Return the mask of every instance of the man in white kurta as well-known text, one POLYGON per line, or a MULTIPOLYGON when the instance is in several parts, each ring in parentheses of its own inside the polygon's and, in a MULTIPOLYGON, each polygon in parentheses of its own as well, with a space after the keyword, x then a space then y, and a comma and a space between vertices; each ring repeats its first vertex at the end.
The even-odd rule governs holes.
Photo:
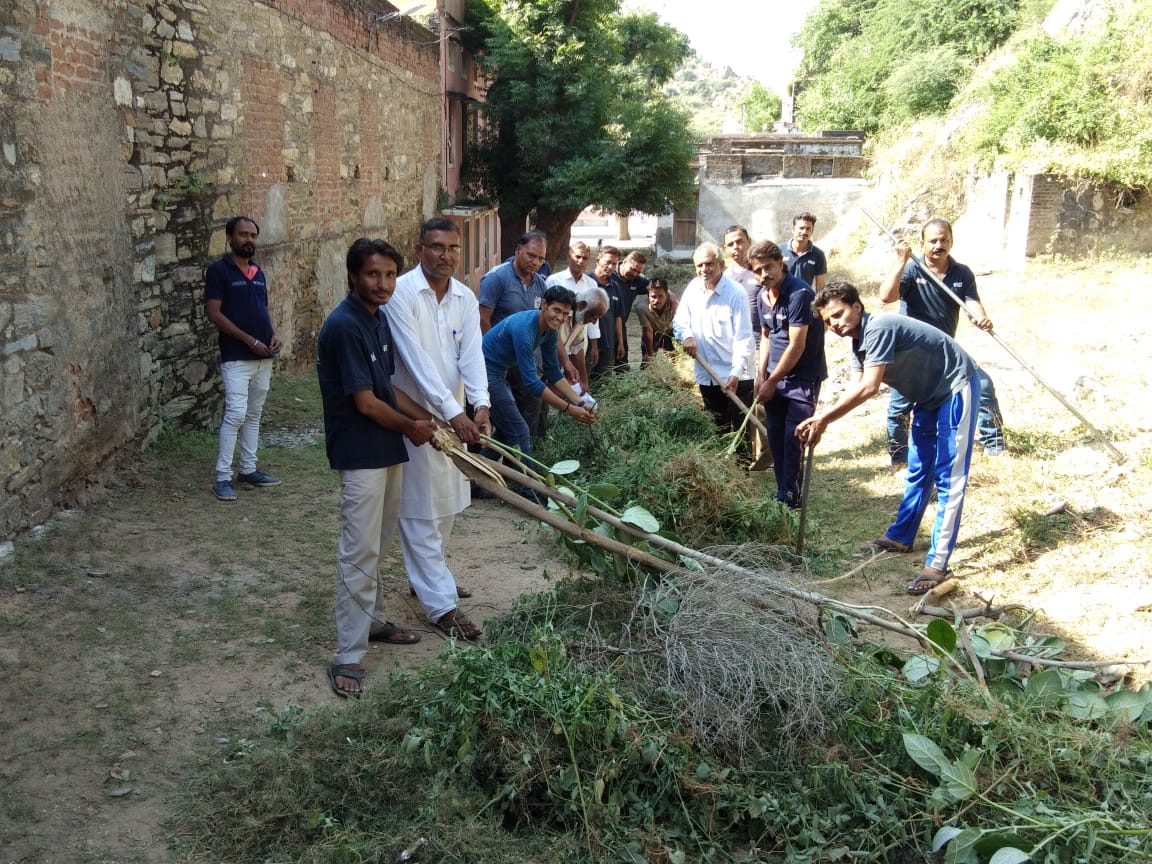
MULTIPOLYGON (((423 224, 417 248, 418 266, 398 279, 396 289, 386 309, 398 355, 396 382, 419 404, 449 423, 462 442, 475 443, 482 434, 491 434, 486 369, 481 346, 480 318, 477 298, 469 288, 452 277, 460 256, 460 233, 453 222, 438 217, 423 224), (465 398, 475 409, 474 420, 466 416, 465 398)), ((442 452, 429 448, 412 447, 405 468, 399 516, 400 543, 409 579, 431 622, 451 635, 474 640, 483 634, 459 609, 455 580, 444 559, 455 516, 470 504, 469 481, 442 452)))

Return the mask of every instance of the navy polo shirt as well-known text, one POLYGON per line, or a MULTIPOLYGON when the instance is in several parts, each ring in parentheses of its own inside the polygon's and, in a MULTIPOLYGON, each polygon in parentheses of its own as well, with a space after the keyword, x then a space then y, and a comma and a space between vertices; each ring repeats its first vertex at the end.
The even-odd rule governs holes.
MULTIPOLYGON (((221 300, 221 313, 244 332, 268 346, 274 335, 274 330, 268 311, 268 299, 265 275, 257 264, 255 276, 251 280, 239 269, 231 255, 226 255, 207 267, 205 274, 205 299, 221 300)), ((263 359, 251 350, 251 346, 219 331, 218 341, 222 362, 263 359)))
POLYGON ((642 295, 646 295, 650 280, 641 274, 635 276, 631 282, 626 282, 617 270, 609 275, 609 286, 608 291, 611 297, 614 291, 619 301, 620 316, 624 324, 626 325, 636 299, 642 295))
POLYGON ((811 286, 815 284, 816 277, 827 273, 826 255, 812 243, 804 253, 796 253, 792 248, 790 240, 779 244, 783 257, 785 268, 789 274, 802 280, 811 286))
POLYGON ((815 382, 822 381, 828 376, 824 348, 824 326, 821 318, 813 313, 811 304, 815 298, 813 290, 802 280, 790 275, 785 277, 780 286, 776 303, 771 303, 766 289, 761 289, 757 297, 759 318, 769 341, 769 372, 773 371, 789 344, 789 328, 807 326, 806 344, 800 358, 783 380, 792 381, 815 382))
MULTIPOLYGON (((900 313, 931 325, 951 336, 955 336, 958 324, 960 309, 956 302, 945 294, 924 272, 916 261, 909 261, 904 268, 900 283, 900 313)), ((971 269, 949 258, 949 266, 941 281, 963 301, 972 300, 979 301, 974 274, 971 269)))
POLYGON ((538 271, 526 287, 511 262, 505 262, 489 271, 481 280, 479 292, 479 304, 493 309, 490 322, 493 325, 514 313, 540 308, 543 295, 546 289, 546 280, 538 271))
POLYGON ((320 331, 317 346, 317 371, 323 404, 326 449, 330 465, 334 470, 383 469, 409 460, 402 433, 381 426, 356 408, 353 393, 370 389, 376 397, 398 410, 390 379, 395 370, 395 357, 390 330, 381 308, 372 316, 359 300, 349 295, 326 319, 320 331))

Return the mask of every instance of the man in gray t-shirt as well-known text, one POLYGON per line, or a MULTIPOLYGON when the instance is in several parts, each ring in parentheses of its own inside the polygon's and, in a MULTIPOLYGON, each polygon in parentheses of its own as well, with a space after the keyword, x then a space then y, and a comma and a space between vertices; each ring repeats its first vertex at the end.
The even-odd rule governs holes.
POLYGON ((830 409, 799 424, 795 433, 811 447, 817 443, 826 427, 877 393, 882 382, 897 389, 914 403, 905 491, 894 521, 883 536, 867 544, 870 551, 910 552, 934 487, 937 491, 937 511, 925 565, 907 589, 909 594, 922 595, 949 577, 948 562, 956 543, 968 474, 980 390, 975 362, 951 337, 925 323, 901 315, 872 316, 864 312, 856 287, 837 281, 818 293, 813 306, 830 330, 851 340, 855 382, 830 409))

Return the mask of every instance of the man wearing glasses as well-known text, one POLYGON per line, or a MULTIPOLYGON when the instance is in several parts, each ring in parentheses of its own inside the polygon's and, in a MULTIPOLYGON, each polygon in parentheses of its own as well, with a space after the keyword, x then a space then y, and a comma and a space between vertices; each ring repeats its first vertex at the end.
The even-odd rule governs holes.
MULTIPOLYGON (((491 434, 486 368, 481 346, 480 314, 477 299, 469 288, 454 278, 461 251, 458 225, 441 217, 424 222, 417 245, 418 266, 401 276, 385 310, 398 352, 396 384, 423 408, 447 421, 463 443, 477 443, 481 434, 491 434), (464 409, 465 399, 476 408, 474 418, 470 420, 464 409)), ((399 515, 400 542, 408 577, 431 623, 450 635, 475 641, 483 632, 458 609, 459 596, 470 596, 470 592, 458 588, 444 558, 455 515, 471 504, 468 480, 444 454, 431 447, 410 447, 404 475, 399 515)))

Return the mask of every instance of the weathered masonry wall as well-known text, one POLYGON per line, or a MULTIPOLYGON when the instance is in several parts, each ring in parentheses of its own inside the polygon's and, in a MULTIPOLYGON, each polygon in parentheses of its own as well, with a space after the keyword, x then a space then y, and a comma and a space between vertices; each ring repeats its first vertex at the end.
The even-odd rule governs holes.
POLYGON ((248 213, 262 224, 259 259, 268 273, 273 311, 288 362, 308 363, 319 323, 344 293, 343 256, 349 242, 363 233, 383 237, 410 251, 420 221, 433 213, 439 182, 442 113, 435 37, 402 19, 376 24, 374 18, 395 8, 368 0, 7 0, 0 7, 0 538, 44 518, 54 506, 74 498, 113 455, 152 436, 164 420, 201 425, 213 422, 219 405, 215 339, 202 311, 202 267, 225 250, 223 223, 232 213, 248 213))

